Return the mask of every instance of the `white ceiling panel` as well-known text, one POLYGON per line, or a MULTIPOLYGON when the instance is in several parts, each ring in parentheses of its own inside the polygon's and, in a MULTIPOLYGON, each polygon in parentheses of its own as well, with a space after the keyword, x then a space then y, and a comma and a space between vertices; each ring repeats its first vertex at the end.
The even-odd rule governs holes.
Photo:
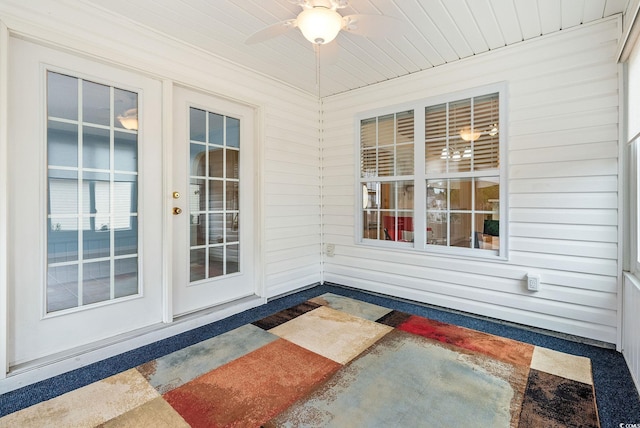
POLYGON ((526 40, 540 36, 542 32, 539 19, 535 19, 539 17, 539 11, 537 2, 529 0, 515 0, 514 2, 519 22, 520 22, 523 40, 526 40), (534 19, 530 18, 534 16, 534 19))
POLYGON ((523 40, 521 26, 514 4, 512 0, 491 0, 491 4, 492 10, 495 15, 505 41, 507 45, 516 43, 523 40))
POLYGON ((385 15, 402 21, 403 31, 370 39, 341 31, 336 40, 336 46, 320 47, 320 89, 317 85, 316 55, 312 46, 295 28, 282 35, 260 43, 248 45, 244 41, 252 34, 268 26, 296 17, 302 10, 295 0, 108 0, 80 0, 103 12, 111 13, 209 52, 214 55, 269 76, 312 94, 331 95, 423 70, 523 41, 625 12, 631 0, 350 0, 348 6, 337 11, 342 15, 357 14, 385 15), (337 55, 328 55, 332 49, 337 55))
POLYGON ((539 17, 541 29, 542 30, 541 34, 553 33, 562 29, 562 2, 557 0, 537 0, 539 11, 539 17))
POLYGON ((585 1, 583 9, 583 22, 590 22, 599 19, 604 16, 608 16, 604 14, 606 0, 594 0, 590 1, 585 1))
POLYGON ((473 54, 477 54, 488 51, 489 47, 478 26, 478 24, 469 7, 464 0, 448 0, 441 3, 455 22, 455 24, 461 33, 461 35, 469 46, 473 54))
POLYGON ((566 1, 561 2, 561 14, 562 12, 561 25, 563 29, 565 29, 576 26, 581 24, 583 19, 584 1, 576 1, 572 2, 566 1))
POLYGON ((500 25, 492 9, 490 2, 487 0, 467 0, 467 4, 471 11, 475 19, 484 38, 488 45, 490 50, 506 46, 506 43, 503 35, 500 29, 500 25))

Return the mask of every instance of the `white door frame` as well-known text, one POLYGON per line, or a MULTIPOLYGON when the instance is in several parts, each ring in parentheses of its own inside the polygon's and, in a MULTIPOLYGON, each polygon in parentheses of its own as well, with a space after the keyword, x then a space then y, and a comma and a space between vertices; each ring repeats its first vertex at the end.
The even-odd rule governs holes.
POLYGON ((173 216, 174 234, 172 244, 174 248, 173 296, 173 309, 174 315, 180 316, 247 298, 263 296, 255 261, 256 249, 259 239, 257 222, 260 211, 255 209, 258 205, 256 184, 253 180, 256 175, 256 166, 257 146, 255 138, 256 109, 252 106, 197 89, 181 86, 174 86, 173 99, 174 103, 173 168, 174 188, 169 192, 178 191, 181 195, 180 199, 172 200, 171 211, 175 205, 183 210, 183 215, 173 216), (240 273, 199 281, 196 285, 191 285, 188 266, 189 254, 189 239, 186 220, 189 212, 189 171, 188 164, 190 143, 188 138, 189 124, 189 112, 191 107, 214 112, 240 120, 240 202, 240 273), (177 230, 178 225, 185 225, 185 230, 177 230))

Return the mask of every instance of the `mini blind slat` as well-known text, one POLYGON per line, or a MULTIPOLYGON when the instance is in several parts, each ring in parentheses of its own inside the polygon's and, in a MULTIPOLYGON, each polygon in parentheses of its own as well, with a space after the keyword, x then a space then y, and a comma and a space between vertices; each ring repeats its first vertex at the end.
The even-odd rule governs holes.
POLYGON ((414 171, 414 112, 412 110, 389 115, 366 119, 361 121, 361 140, 360 157, 361 177, 412 175, 414 171))
POLYGON ((497 134, 499 126, 499 102, 498 93, 461 100, 425 108, 425 135, 426 141, 425 154, 426 160, 425 165, 427 174, 453 172, 457 173, 499 168, 499 135, 497 134))
POLYGON ((447 134, 447 118, 446 103, 434 106, 425 108, 425 137, 427 141, 445 139, 447 134))

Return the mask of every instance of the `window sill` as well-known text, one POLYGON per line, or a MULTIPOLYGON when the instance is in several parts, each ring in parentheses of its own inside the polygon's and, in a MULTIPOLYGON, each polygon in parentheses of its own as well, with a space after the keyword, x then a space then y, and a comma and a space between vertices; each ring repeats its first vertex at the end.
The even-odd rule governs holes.
POLYGON ((398 241, 386 241, 363 239, 356 245, 369 248, 398 251, 409 254, 421 254, 430 256, 479 261, 498 262, 507 262, 509 258, 505 255, 501 255, 497 249, 483 248, 475 248, 448 247, 437 245, 426 244, 424 248, 415 248, 412 242, 398 241))

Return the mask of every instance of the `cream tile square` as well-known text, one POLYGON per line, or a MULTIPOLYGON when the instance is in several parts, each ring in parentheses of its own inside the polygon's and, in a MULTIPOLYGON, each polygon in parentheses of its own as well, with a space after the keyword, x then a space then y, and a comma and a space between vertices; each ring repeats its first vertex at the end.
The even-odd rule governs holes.
POLYGON ((131 369, 121 373, 27 408, 0 418, 0 428, 19 427, 23 428, 40 427, 72 428, 87 427, 94 427, 158 397, 159 393, 153 388, 137 370, 131 369))
POLYGON ((572 355, 536 346, 534 349, 531 364, 531 368, 548 373, 591 385, 593 385, 591 366, 591 362, 589 358, 572 355))
POLYGON ((311 299, 309 301, 319 304, 356 316, 373 321, 376 321, 393 310, 391 309, 365 302, 350 298, 330 293, 326 293, 322 295, 311 299))
POLYGON ((293 319, 270 330, 270 332, 309 350, 339 363, 346 364, 394 328, 380 324, 326 307, 322 306, 293 319))
POLYGON ((190 426, 171 405, 166 402, 161 396, 144 404, 105 423, 101 428, 123 428, 127 427, 146 428, 188 428, 190 426))

